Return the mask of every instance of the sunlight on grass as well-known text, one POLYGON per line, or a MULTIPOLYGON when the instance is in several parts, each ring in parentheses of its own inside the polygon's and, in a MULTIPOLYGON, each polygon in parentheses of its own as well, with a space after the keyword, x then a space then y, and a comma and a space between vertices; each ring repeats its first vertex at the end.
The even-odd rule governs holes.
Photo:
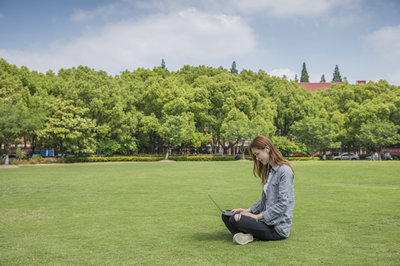
POLYGON ((81 164, 21 167, 17 169, 0 169, 0 264, 204 264, 227 264, 226 257, 234 264, 397 264, 400 259, 400 174, 400 162, 305 162, 294 162, 296 203, 292 231, 289 239, 275 242, 256 242, 243 246, 232 245, 232 237, 222 223, 218 211, 206 195, 208 191, 223 208, 248 207, 260 198, 261 188, 259 180, 252 176, 252 162, 205 162, 81 164))

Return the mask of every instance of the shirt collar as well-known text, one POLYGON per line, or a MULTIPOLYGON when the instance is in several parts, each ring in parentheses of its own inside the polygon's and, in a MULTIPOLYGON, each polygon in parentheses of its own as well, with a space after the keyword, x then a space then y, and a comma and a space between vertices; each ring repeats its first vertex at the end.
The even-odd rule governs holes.
POLYGON ((280 165, 276 165, 271 168, 274 172, 276 172, 279 166, 280 165))

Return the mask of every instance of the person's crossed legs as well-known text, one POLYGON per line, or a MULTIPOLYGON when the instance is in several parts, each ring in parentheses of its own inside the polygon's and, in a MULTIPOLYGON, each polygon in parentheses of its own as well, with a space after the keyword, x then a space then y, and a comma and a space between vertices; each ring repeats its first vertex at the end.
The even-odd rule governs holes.
POLYGON ((229 231, 234 235, 238 233, 243 233, 250 234, 256 238, 260 240, 268 241, 269 240, 280 240, 285 238, 281 236, 275 231, 274 226, 270 226, 261 221, 257 221, 254 219, 244 215, 238 214, 231 216, 227 216, 222 214, 222 219, 229 231))

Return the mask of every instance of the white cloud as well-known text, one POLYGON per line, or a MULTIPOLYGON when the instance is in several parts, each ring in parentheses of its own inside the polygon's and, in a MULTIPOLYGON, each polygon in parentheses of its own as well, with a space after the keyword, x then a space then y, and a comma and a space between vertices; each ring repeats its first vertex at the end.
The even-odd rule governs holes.
POLYGON ((149 1, 137 1, 136 4, 139 8, 154 9, 161 11, 170 10, 174 10, 189 6, 198 6, 204 10, 210 10, 227 13, 250 14, 258 13, 276 17, 310 17, 321 16, 326 14, 337 8, 345 8, 343 9, 353 8, 359 5, 364 0, 278 0, 280 1, 272 0, 213 0, 215 1, 207 0, 200 1, 186 0, 151 0, 149 1))
POLYGON ((340 26, 352 24, 360 19, 360 17, 356 15, 348 14, 335 14, 331 16, 329 16, 326 18, 330 26, 340 26))
POLYGON ((393 83, 400 84, 400 25, 387 27, 382 28, 377 31, 370 34, 365 38, 366 44, 372 54, 378 57, 378 59, 382 61, 384 67, 385 66, 388 81, 393 83))
POLYGON ((90 10, 76 9, 72 15, 71 18, 72 21, 79 22, 96 19, 103 18, 107 18, 118 13, 123 12, 125 7, 119 2, 114 2, 116 3, 107 4, 109 5, 100 6, 93 10, 90 10))
POLYGON ((387 75, 387 80, 390 82, 388 83, 394 84, 398 86, 400 86, 400 68, 394 68, 396 69, 392 69, 387 75))
MULTIPOLYGON (((274 0, 234 0, 233 5, 239 12, 250 13, 262 13, 276 17, 313 17, 325 15, 338 8, 342 8, 346 9, 353 8, 359 5, 362 0, 282 0, 278 1, 274 0)), ((224 2, 230 2, 229 0, 224 2)))
POLYGON ((251 29, 241 17, 218 14, 208 14, 192 9, 188 9, 181 12, 164 15, 153 15, 138 21, 128 20, 108 24, 97 32, 88 33, 65 44, 54 42, 48 51, 34 53, 11 50, 0 50, 0 56, 12 63, 18 65, 25 65, 33 69, 41 71, 54 70, 64 67, 70 67, 80 65, 85 65, 98 69, 102 69, 112 73, 117 73, 128 68, 133 69, 139 67, 152 67, 159 64, 162 58, 166 59, 168 67, 174 63, 180 67, 184 64, 190 64, 194 62, 203 62, 207 64, 217 62, 228 61, 239 56, 244 56, 256 49, 256 42, 251 29))
POLYGON ((302 15, 308 15, 320 14, 325 12, 331 8, 332 4, 330 1, 324 0, 299 0, 295 1, 291 0, 282 0, 278 1, 274 0, 249 0, 245 1, 239 0, 235 0, 234 5, 238 10, 247 13, 251 13, 266 12, 267 14, 279 17, 285 16, 302 15))
POLYGON ((268 72, 269 75, 274 76, 283 77, 284 75, 286 76, 288 80, 294 80, 296 74, 298 75, 298 79, 300 79, 300 78, 299 74, 289 69, 285 68, 286 69, 274 69, 268 72))
POLYGON ((384 58, 393 59, 397 61, 400 59, 400 25, 396 25, 398 26, 386 27, 382 28, 377 31, 370 34, 366 37, 367 44, 370 46, 384 58))
POLYGON ((142 9, 146 9, 154 11, 155 10, 159 11, 168 12, 172 11, 172 12, 183 9, 193 6, 194 2, 195 1, 179 0, 153 0, 147 1, 149 0, 145 0, 143 1, 135 1, 135 6, 142 9))
MULTIPOLYGON (((167 13, 192 7, 195 7, 206 12, 214 12, 228 14, 240 14, 245 15, 260 14, 268 16, 285 18, 296 17, 316 17, 331 14, 326 19, 331 23, 344 23, 344 21, 352 21, 353 17, 349 17, 338 13, 336 9, 351 9, 359 6, 363 0, 278 0, 280 1, 272 0, 203 0, 201 1, 191 0, 120 0, 123 2, 118 2, 112 5, 121 6, 125 8, 133 8, 146 9, 155 12, 167 13)), ((76 17, 94 15, 96 14, 101 16, 111 10, 117 10, 111 5, 100 7, 92 11, 86 11, 80 10, 76 15, 76 17)))

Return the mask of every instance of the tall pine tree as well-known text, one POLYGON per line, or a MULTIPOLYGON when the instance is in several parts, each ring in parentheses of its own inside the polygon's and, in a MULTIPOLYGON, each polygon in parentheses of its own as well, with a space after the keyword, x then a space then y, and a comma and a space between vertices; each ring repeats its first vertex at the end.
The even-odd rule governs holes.
POLYGON ((342 82, 342 80, 339 70, 338 65, 336 65, 334 70, 332 82, 342 82))
POLYGON ((298 77, 296 73, 295 75, 295 82, 299 82, 298 79, 298 77))
POLYGON ((238 74, 237 65, 236 67, 236 63, 237 62, 233 61, 232 66, 230 70, 231 73, 235 75, 238 74))
POLYGON ((308 75, 305 62, 303 62, 303 66, 301 74, 300 82, 309 82, 309 75, 308 75))
POLYGON ((320 84, 321 83, 325 83, 326 81, 324 74, 321 76, 320 84))
POLYGON ((166 69, 166 66, 165 61, 163 58, 161 62, 161 67, 162 69, 166 69))

